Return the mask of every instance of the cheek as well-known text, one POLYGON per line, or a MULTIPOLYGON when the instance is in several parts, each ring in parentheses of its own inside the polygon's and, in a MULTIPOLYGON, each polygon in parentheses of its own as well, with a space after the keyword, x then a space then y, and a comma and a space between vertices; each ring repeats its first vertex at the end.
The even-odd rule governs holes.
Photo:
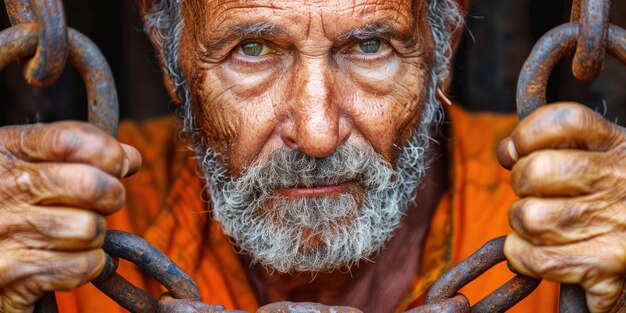
POLYGON ((346 114, 351 117, 355 128, 369 143, 391 163, 395 164, 400 148, 417 127, 419 118, 426 96, 428 84, 427 75, 428 69, 424 66, 420 66, 420 62, 408 62, 404 60, 398 60, 376 69, 357 67, 347 67, 347 79, 341 82, 343 88, 341 94, 346 95, 344 105, 346 114))
POLYGON ((254 160, 254 156, 262 154, 266 150, 272 150, 279 146, 280 142, 272 135, 277 121, 277 116, 274 104, 279 102, 276 90, 280 89, 279 85, 266 83, 275 72, 257 73, 251 75, 241 74, 222 67, 216 70, 206 69, 200 72, 197 76, 202 78, 194 81, 196 88, 194 106, 198 112, 201 128, 207 139, 208 144, 222 155, 232 174, 236 175, 254 160))
POLYGON ((209 146, 222 155, 226 155, 241 121, 235 103, 228 93, 229 86, 209 75, 207 69, 200 68, 192 75, 192 79, 188 81, 192 98, 192 104, 193 113, 196 118, 200 128, 209 146))

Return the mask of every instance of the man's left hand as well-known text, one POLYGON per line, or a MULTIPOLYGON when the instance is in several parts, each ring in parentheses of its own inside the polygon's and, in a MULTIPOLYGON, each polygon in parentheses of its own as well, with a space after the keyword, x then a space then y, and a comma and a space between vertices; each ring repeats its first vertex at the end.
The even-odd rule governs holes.
POLYGON ((503 166, 512 170, 512 182, 514 190, 521 198, 510 207, 509 222, 515 233, 508 236, 505 245, 505 254, 511 265, 521 274, 582 286, 586 292, 587 305, 592 313, 626 311, 624 297, 626 270, 626 129, 607 121, 599 114, 579 104, 571 103, 559 103, 540 107, 519 123, 511 136, 502 141, 498 150, 498 157, 503 166))

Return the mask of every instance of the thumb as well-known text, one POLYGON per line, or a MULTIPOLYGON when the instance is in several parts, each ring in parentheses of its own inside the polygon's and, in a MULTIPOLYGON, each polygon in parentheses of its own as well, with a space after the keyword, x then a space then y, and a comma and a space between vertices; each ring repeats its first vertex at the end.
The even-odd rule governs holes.
POLYGON ((121 143, 121 146, 124 152, 125 156, 122 174, 121 177, 125 177, 132 176, 140 170, 142 163, 142 157, 139 151, 135 148, 129 145, 121 143))
POLYGON ((520 159, 518 154, 514 143, 511 137, 507 137, 501 141, 498 146, 497 151, 497 155, 499 163, 506 169, 511 170, 516 163, 520 159))

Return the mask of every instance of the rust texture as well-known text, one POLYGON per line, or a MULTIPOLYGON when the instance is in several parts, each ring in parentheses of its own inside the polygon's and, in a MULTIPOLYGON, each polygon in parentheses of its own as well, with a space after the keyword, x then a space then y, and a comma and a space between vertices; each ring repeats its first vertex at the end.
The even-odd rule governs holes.
POLYGON ((160 251, 141 238, 126 232, 113 230, 107 232, 103 248, 107 254, 113 257, 118 257, 129 261, 135 264, 169 290, 172 296, 178 299, 199 300, 200 298, 198 288, 189 275, 187 274, 160 251))
POLYGON ((158 306, 157 301, 152 298, 146 291, 140 289, 133 285, 120 275, 114 272, 104 279, 92 282, 92 284, 102 292, 126 309, 135 313, 147 313, 158 312, 158 306))
MULTIPOLYGON (((117 131, 118 117, 117 95, 111 72, 106 61, 95 44, 79 32, 67 27, 61 0, 4 0, 13 27, 0 32, 0 70, 11 62, 23 60, 26 80, 33 86, 49 86, 60 76, 68 59, 79 71, 87 88, 89 111, 89 121, 115 136, 117 131)), ((131 312, 156 312, 164 309, 176 312, 190 312, 200 309, 212 312, 241 312, 224 310, 221 306, 201 304, 197 286, 189 276, 161 252, 139 237, 120 231, 108 231, 103 248, 108 253, 104 271, 92 283, 104 293, 131 312), (118 257, 134 263, 169 290, 158 301, 117 274, 118 257)), ((602 73, 604 58, 607 52, 626 65, 626 31, 608 23, 609 0, 574 0, 570 23, 555 28, 540 39, 525 64, 519 78, 517 95, 518 115, 523 118, 540 105, 545 104, 545 93, 549 75, 556 64, 564 55, 576 51, 572 68, 575 78, 585 81, 592 81, 602 73)), ((538 285, 540 280, 518 275, 471 307, 466 297, 457 293, 461 288, 497 264, 505 260, 503 251, 505 236, 490 241, 475 253, 443 275, 432 287, 426 298, 426 304, 406 313, 453 312, 504 312, 531 293, 538 285)), ((361 313, 358 309, 347 307, 333 307, 315 303, 278 302, 259 308, 258 313, 307 312, 328 312, 361 313)), ((583 290, 576 286, 562 285, 560 312, 587 312, 583 290)), ((49 293, 36 303, 35 312, 57 313, 55 294, 49 293)))
POLYGON ((30 23, 28 24, 20 24, 4 30, 0 32, 0 52, 0 71, 9 64, 21 58, 31 55, 35 50, 37 46, 36 24, 30 23))
POLYGON ((464 295, 458 294, 452 298, 439 301, 435 303, 423 305, 410 310, 404 313, 470 313, 470 306, 469 301, 464 295))
POLYGON ((578 7, 578 12, 573 14, 571 18, 571 22, 578 22, 580 28, 572 67, 572 71, 575 77, 579 80, 587 82, 591 82, 599 77, 603 69, 608 37, 609 17, 610 0, 580 0, 573 4, 578 7), (581 15, 580 12, 586 12, 581 15))
POLYGON ((537 288, 541 281, 541 280, 536 279, 520 275, 517 275, 502 286, 472 306, 471 311, 473 313, 489 313, 504 312, 529 295, 537 288))
MULTIPOLYGON (((552 30, 543 36, 534 47, 521 72, 517 87, 517 103, 518 115, 520 119, 525 117, 536 108, 546 103, 546 89, 549 76, 557 62, 576 48, 579 29, 578 23, 567 23, 552 30)), ((624 64, 626 64, 626 31, 618 26, 609 25, 607 52, 618 59, 624 64)))
POLYGON ((54 83, 61 75, 65 66, 68 50, 68 39, 66 23, 62 2, 58 0, 54 1, 44 0, 12 0, 7 2, 7 11, 13 23, 36 23, 38 32, 38 45, 35 53, 24 65, 23 70, 26 81, 33 86, 42 87, 48 86, 54 83))
MULTIPOLYGON (((604 59, 607 53, 613 56, 626 66, 626 31, 618 26, 609 24, 608 19, 610 2, 606 0, 574 0, 572 8, 570 23, 559 26, 546 34, 538 41, 524 65, 518 81, 517 92, 517 102, 518 116, 522 119, 539 106, 546 103, 546 89, 549 77, 555 65, 566 55, 575 51, 572 67, 572 72, 577 79, 587 82, 595 80, 601 73, 603 69, 604 59)), ((560 312, 564 313, 577 312, 588 312, 584 290, 578 286, 562 284, 561 288, 560 301, 560 312)))
POLYGON ((88 116, 89 122, 104 130, 115 137, 117 132, 119 117, 119 111, 117 95, 113 76, 106 60, 96 45, 88 38, 84 35, 73 29, 69 28, 69 61, 78 71, 83 79, 87 90, 88 108, 88 116))
POLYGON ((426 297, 425 304, 435 303, 439 301, 451 298, 456 295, 459 290, 495 265, 505 260, 503 249, 506 237, 499 237, 489 241, 476 252, 448 271, 434 283, 426 297))
MULTIPOLYGON (((499 237, 488 242, 476 252, 448 271, 438 280, 433 285, 428 293, 425 301, 427 305, 443 305, 444 301, 455 298, 459 299, 458 291, 472 281, 497 264, 505 260, 504 251, 504 244, 506 237, 499 237)), ((517 275, 502 286, 471 307, 471 312, 504 312, 513 306, 533 292, 539 284, 540 280, 520 275, 517 275)), ((458 300, 449 304, 461 305, 462 300, 458 300)), ((465 309, 458 309, 450 312, 460 312, 465 309)), ((412 313, 423 312, 421 311, 408 311, 412 313)))
MULTIPOLYGON (((94 43, 85 36, 69 27, 69 60, 77 69, 81 75, 87 89, 89 121, 110 134, 116 136, 119 117, 118 100, 112 73, 103 55, 94 43)), ((32 55, 36 51, 38 42, 37 25, 31 23, 17 25, 0 32, 0 46, 4 48, 0 50, 0 70, 10 63, 26 56, 32 55)))
POLYGON ((313 312, 318 313, 363 313, 362 311, 354 308, 342 306, 327 306, 322 304, 314 303, 309 303, 279 302, 269 304, 262 307, 257 310, 256 313, 309 313, 313 312))

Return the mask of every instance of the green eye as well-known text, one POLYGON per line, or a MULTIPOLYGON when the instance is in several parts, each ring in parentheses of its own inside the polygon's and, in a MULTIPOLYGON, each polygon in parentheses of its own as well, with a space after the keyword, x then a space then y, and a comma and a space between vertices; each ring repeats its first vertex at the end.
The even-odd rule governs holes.
POLYGON ((243 55, 248 56, 254 57, 264 55, 270 52, 271 51, 267 46, 260 42, 249 42, 240 45, 240 51, 243 55))
POLYGON ((380 39, 374 38, 372 39, 362 40, 351 49, 362 53, 371 54, 376 53, 386 48, 386 43, 380 39))

